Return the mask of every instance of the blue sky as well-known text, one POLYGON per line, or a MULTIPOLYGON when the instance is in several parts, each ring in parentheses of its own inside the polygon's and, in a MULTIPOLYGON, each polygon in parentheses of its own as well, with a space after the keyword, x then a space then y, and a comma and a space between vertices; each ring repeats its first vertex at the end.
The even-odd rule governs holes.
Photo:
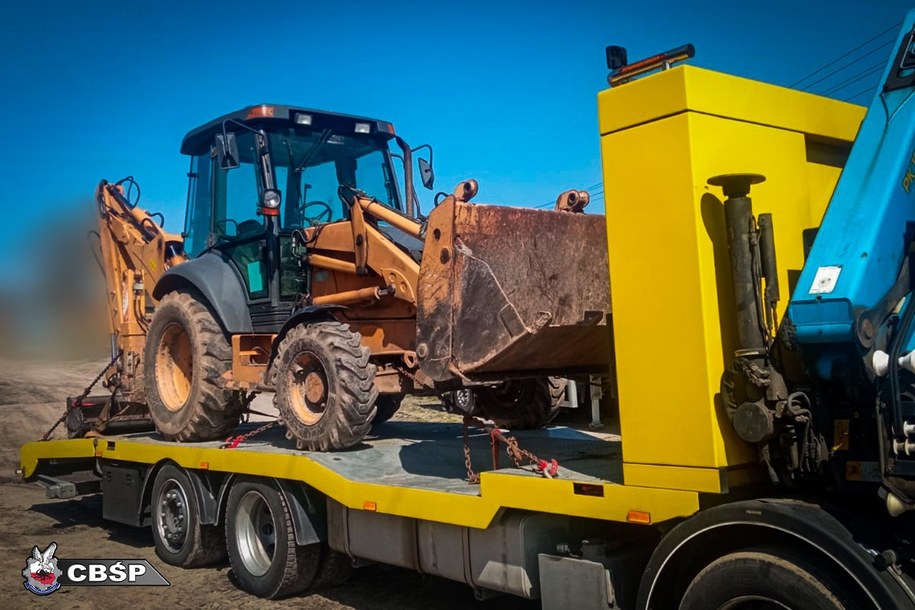
MULTIPOLYGON (((0 149, 0 243, 8 244, 50 215, 66 218, 89 205, 96 182, 133 174, 143 186, 144 207, 165 212, 170 230, 182 228, 188 161, 177 150, 186 131, 216 116, 249 104, 271 101, 372 116, 392 121, 400 134, 414 145, 429 142, 435 147, 437 187, 449 192, 460 179, 473 176, 481 182, 480 201, 518 205, 541 205, 566 188, 588 186, 601 181, 595 94, 606 86, 605 44, 626 45, 633 60, 691 41, 697 46, 696 65, 788 86, 835 57, 900 21, 909 5, 901 1, 633 2, 563 0, 550 2, 338 2, 4 2, 0 8, 0 104, 7 141, 0 149)), ((888 47, 858 64, 862 69, 889 56, 888 47)), ((9 262, 0 267, 0 286, 9 280, 9 262)), ((854 93, 858 87, 850 86, 835 95, 854 93)))

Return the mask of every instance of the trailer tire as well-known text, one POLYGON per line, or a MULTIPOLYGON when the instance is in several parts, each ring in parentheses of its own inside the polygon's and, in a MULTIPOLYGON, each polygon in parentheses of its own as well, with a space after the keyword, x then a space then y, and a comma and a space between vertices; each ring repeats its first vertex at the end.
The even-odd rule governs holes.
POLYGON ((225 559, 226 553, 222 531, 217 526, 201 524, 198 500, 192 482, 183 469, 167 463, 157 473, 153 485, 151 499, 152 529, 156 552, 159 558, 171 565, 187 568, 210 565, 225 559))
POLYGON ((240 393, 224 388, 221 376, 231 369, 232 351, 228 339, 211 311, 197 291, 183 290, 165 294, 156 309, 148 330, 144 354, 144 374, 146 395, 150 416, 158 432, 167 439, 181 441, 200 441, 224 439, 238 426, 243 407, 240 393))
POLYGON ((340 586, 350 579, 355 570, 352 558, 346 554, 335 551, 325 546, 324 554, 316 576, 311 586, 315 590, 325 589, 340 586))
POLYGON ((758 607, 753 603, 766 602, 772 605, 809 610, 827 610, 852 608, 845 594, 836 588, 835 579, 798 554, 783 549, 751 548, 724 555, 707 565, 692 581, 687 588, 679 606, 680 610, 703 610, 709 608, 742 608, 741 601, 749 607, 758 607))
POLYGON ((296 545, 293 520, 290 508, 283 493, 267 482, 256 478, 242 477, 231 486, 227 501, 225 530, 227 550, 235 581, 242 590, 262 598, 275 599, 299 593, 311 586, 320 565, 323 543, 317 543, 301 546, 296 545))
POLYGON ((546 426, 557 416, 567 383, 566 378, 548 377, 506 381, 498 386, 482 388, 476 391, 476 404, 480 414, 484 417, 490 419, 500 427, 510 429, 534 429, 546 426))
POLYGON ((375 367, 369 360, 370 351, 361 344, 360 336, 350 331, 346 325, 337 322, 324 321, 296 326, 288 331, 278 347, 275 362, 275 402, 281 421, 287 428, 287 438, 295 439, 298 449, 323 451, 344 449, 359 443, 369 431, 376 413, 375 405, 378 393, 374 385, 375 367))
POLYGON ((380 424, 390 420, 399 409, 404 398, 404 395, 390 394, 383 394, 378 396, 375 403, 376 413, 372 423, 375 424, 380 424))

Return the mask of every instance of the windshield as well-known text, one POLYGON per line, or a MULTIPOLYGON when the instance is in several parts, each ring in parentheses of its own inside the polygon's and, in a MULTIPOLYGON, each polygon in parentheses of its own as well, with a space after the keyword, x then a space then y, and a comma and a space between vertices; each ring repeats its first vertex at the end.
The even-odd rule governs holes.
POLYGON ((347 219, 348 211, 337 195, 338 187, 343 184, 355 186, 388 207, 401 210, 395 178, 391 168, 387 142, 376 137, 364 135, 344 135, 323 131, 308 131, 291 128, 269 133, 270 154, 275 174, 275 185, 283 194, 281 229, 288 230, 347 219))

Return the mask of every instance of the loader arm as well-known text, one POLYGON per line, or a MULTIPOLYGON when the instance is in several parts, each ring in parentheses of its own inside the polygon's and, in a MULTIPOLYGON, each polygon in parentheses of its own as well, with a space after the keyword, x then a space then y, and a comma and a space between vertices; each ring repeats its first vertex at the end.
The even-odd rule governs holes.
POLYGON ((382 282, 378 288, 386 290, 382 295, 369 290, 358 294, 340 294, 312 295, 315 303, 347 304, 351 302, 377 299, 387 295, 404 300, 413 305, 417 302, 416 288, 419 281, 419 263, 378 229, 375 223, 382 221, 420 240, 422 225, 362 194, 356 194, 350 203, 351 217, 349 221, 330 224, 311 231, 308 261, 311 266, 361 276, 369 276, 369 270, 382 282))
POLYGON ((130 203, 125 196, 123 186, 102 181, 95 192, 99 215, 98 228, 102 264, 105 278, 109 327, 112 341, 112 358, 120 352, 120 357, 106 376, 109 383, 120 388, 121 400, 143 403, 142 360, 148 323, 147 306, 152 289, 160 277, 170 268, 185 261, 182 236, 165 232, 146 211, 130 203))

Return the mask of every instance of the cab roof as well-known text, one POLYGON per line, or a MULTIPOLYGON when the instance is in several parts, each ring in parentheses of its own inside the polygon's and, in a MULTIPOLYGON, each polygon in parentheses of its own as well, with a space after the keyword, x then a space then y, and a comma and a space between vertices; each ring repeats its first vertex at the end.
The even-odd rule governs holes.
MULTIPOLYGON (((224 121, 235 120, 252 127, 267 127, 281 123, 307 125, 316 130, 330 129, 336 132, 347 133, 356 133, 356 124, 368 124, 369 134, 377 134, 390 139, 394 134, 393 126, 388 122, 366 117, 336 113, 280 104, 260 104, 245 107, 239 110, 226 114, 188 132, 182 141, 180 153, 190 155, 198 155, 207 152, 217 133, 221 133, 224 121), (310 123, 300 123, 305 117, 310 117, 310 123)), ((227 131, 233 131, 231 123, 226 126, 227 131)))

